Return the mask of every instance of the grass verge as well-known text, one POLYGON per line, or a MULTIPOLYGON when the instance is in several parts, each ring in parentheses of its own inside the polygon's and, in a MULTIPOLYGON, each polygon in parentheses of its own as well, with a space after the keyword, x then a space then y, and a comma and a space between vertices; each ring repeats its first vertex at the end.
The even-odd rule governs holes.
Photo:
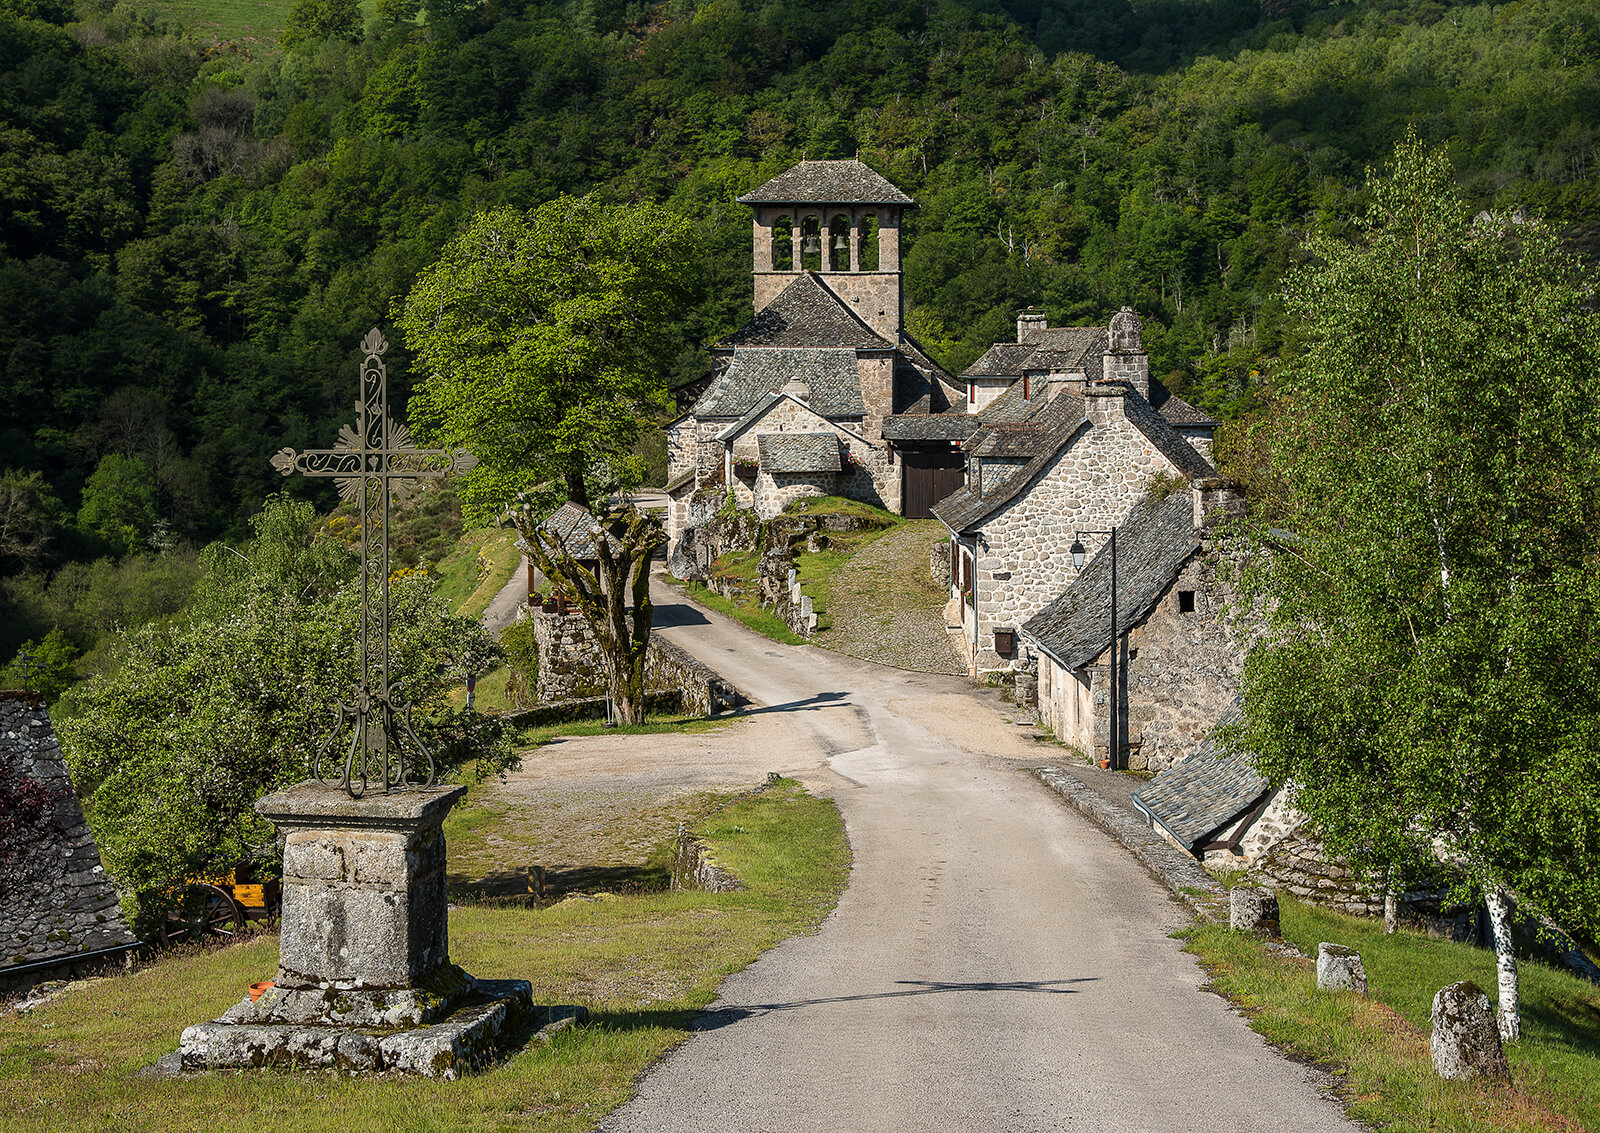
POLYGON ((756 632, 781 643, 794 645, 805 644, 805 639, 796 634, 771 611, 756 604, 746 605, 725 598, 698 582, 691 581, 682 584, 689 597, 709 608, 739 621, 756 632))
POLYGON ((850 856, 836 808, 786 780, 762 795, 741 799, 711 818, 703 833, 719 862, 739 875, 749 888, 739 893, 660 892, 565 901, 546 908, 460 907, 450 915, 452 958, 478 976, 530 978, 537 1003, 583 1003, 592 1011, 589 1025, 564 1032, 548 1045, 530 1044, 483 1074, 455 1082, 384 1080, 261 1072, 213 1073, 175 1081, 141 1079, 136 1071, 173 1049, 184 1026, 218 1015, 275 965, 277 939, 268 935, 216 951, 168 955, 138 972, 89 984, 28 1015, 0 1018, 0 1112, 9 1133, 43 1130, 211 1130, 241 1123, 315 1132, 585 1130, 632 1095, 634 1080, 652 1061, 683 1040, 693 1014, 713 998, 720 981, 787 936, 813 929, 834 905, 847 877, 850 856))
POLYGON ((1491 989, 1495 986, 1492 952, 1406 932, 1383 936, 1381 923, 1331 912, 1280 897, 1283 937, 1313 958, 1323 940, 1359 950, 1369 981, 1370 997, 1316 991, 1315 959, 1290 959, 1269 954, 1259 940, 1212 923, 1186 930, 1188 949, 1202 959, 1216 990, 1249 1013, 1252 1028, 1295 1055, 1328 1068, 1341 1079, 1343 1095, 1353 1118, 1392 1131, 1450 1130, 1454 1133, 1512 1130, 1539 1133, 1600 1127, 1600 988, 1534 962, 1521 965, 1522 1040, 1508 1049, 1513 1076, 1511 1084, 1444 1082, 1433 1073, 1428 1042, 1432 997, 1440 987, 1465 978, 1491 989))
POLYGON ((515 530, 506 527, 467 532, 458 547, 442 560, 437 568, 440 578, 438 597, 451 609, 462 616, 478 618, 521 565, 521 556, 516 547, 518 536, 515 530))

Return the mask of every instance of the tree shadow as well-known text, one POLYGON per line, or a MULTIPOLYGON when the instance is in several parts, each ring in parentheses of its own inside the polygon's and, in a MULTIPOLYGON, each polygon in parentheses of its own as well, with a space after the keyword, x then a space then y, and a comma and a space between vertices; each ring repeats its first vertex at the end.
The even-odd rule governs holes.
POLYGON ((806 698, 775 705, 742 709, 735 714, 739 716, 748 716, 768 713, 804 711, 820 709, 848 700, 849 692, 820 692, 806 698))
POLYGON ((709 625, 710 621, 701 610, 687 603, 654 604, 652 611, 652 629, 702 625, 709 625))
POLYGON ((663 891, 670 887, 670 873, 666 864, 647 863, 630 866, 580 866, 565 868, 524 867, 499 870, 477 879, 460 874, 447 874, 447 893, 451 903, 535 908, 557 902, 575 894, 609 893, 632 894, 663 891))

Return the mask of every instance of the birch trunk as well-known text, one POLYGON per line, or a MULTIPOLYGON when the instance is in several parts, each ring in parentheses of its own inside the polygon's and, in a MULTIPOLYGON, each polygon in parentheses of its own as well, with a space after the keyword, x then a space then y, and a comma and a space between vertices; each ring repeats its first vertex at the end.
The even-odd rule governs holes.
POLYGON ((1511 926, 1511 905, 1509 897, 1504 890, 1494 889, 1485 894, 1485 903, 1488 911, 1496 960, 1498 992, 1498 1028, 1503 1042, 1516 1042, 1520 1037, 1520 1014, 1518 998, 1518 975, 1514 941, 1511 926))
POLYGON ((1386 881, 1384 896, 1384 934, 1389 935, 1396 934, 1398 927, 1398 896, 1393 887, 1393 878, 1386 881))

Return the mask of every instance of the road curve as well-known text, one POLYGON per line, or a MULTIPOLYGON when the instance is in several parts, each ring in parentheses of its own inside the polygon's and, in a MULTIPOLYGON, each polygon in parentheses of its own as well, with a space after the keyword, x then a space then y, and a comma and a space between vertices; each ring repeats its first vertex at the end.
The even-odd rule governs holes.
POLYGON ((1115 843, 1007 761, 985 754, 982 736, 1007 725, 958 679, 899 672, 812 648, 778 646, 661 588, 657 593, 661 632, 729 677, 767 710, 792 713, 829 758, 855 859, 849 887, 820 932, 784 943, 727 981, 690 1040, 651 1069, 633 1100, 599 1126, 611 1133, 814 1130, 884 1131, 1254 1131, 1326 1133, 1359 1129, 1318 1089, 1314 1073, 1274 1052, 1218 997, 1202 990, 1204 973, 1168 934, 1185 923, 1184 911, 1115 843))

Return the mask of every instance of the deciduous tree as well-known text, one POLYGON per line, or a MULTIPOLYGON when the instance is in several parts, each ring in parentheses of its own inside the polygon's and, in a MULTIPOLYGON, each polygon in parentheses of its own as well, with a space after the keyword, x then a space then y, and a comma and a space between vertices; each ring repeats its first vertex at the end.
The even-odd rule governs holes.
POLYGON ((1278 378, 1284 401, 1273 458, 1287 540, 1265 532, 1254 585, 1271 603, 1271 634, 1249 657, 1244 676, 1245 719, 1236 736, 1339 850, 1373 873, 1445 861, 1488 897, 1500 967, 1500 1024, 1507 1039, 1519 1033, 1508 903, 1514 895, 1593 938, 1600 930, 1600 550, 1600 336, 1595 286, 1544 225, 1493 212, 1473 216, 1454 187, 1447 158, 1410 138, 1368 183, 1371 207, 1352 240, 1313 239, 1312 260, 1286 287, 1290 306, 1307 331, 1307 349, 1278 378))

